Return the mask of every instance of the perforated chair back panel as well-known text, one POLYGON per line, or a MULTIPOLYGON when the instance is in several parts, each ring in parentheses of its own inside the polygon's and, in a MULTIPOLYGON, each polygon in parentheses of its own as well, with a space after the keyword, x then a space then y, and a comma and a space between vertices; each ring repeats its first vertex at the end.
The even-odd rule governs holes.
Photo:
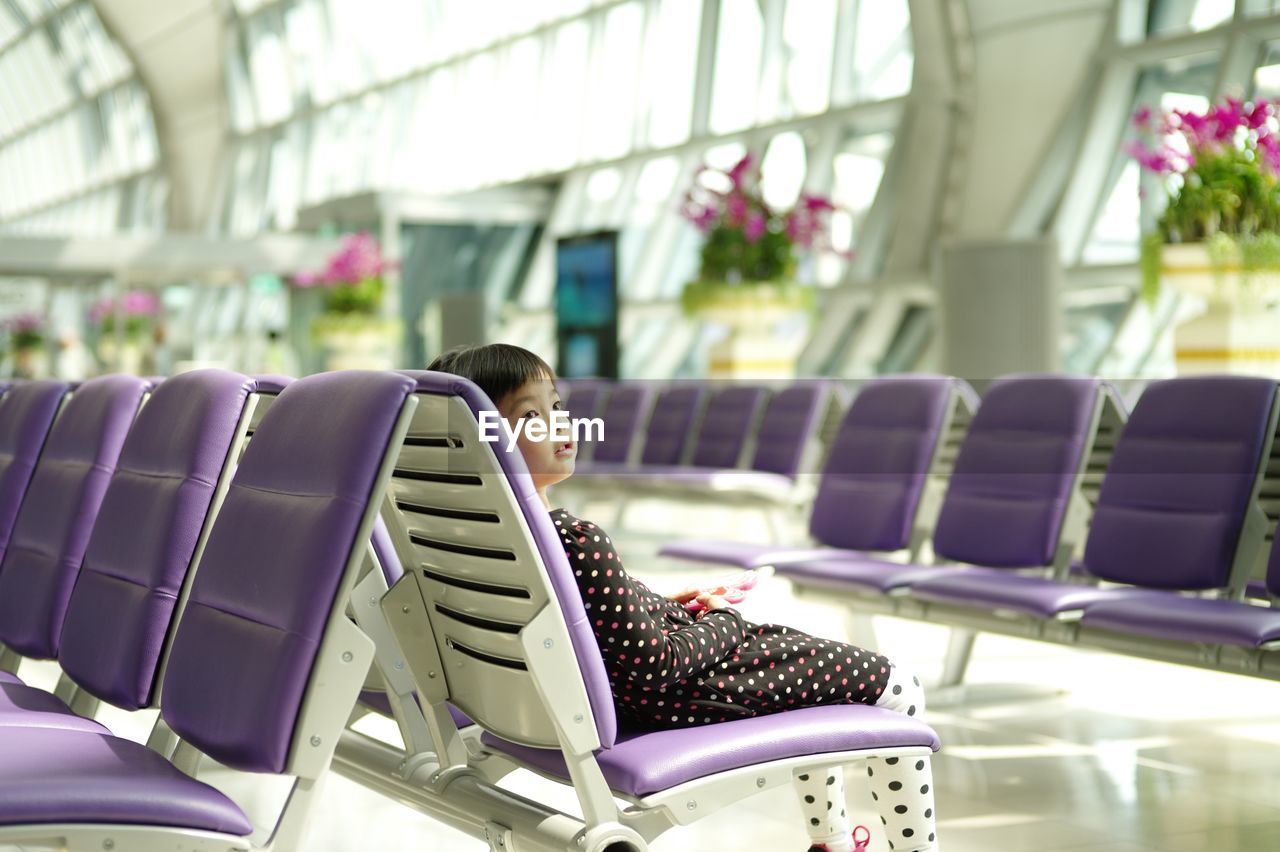
POLYGON ((999 378, 988 388, 966 434, 953 471, 934 534, 934 552, 947 559, 993 567, 1045 566, 1053 563, 1072 492, 1077 485, 1092 432, 1100 396, 1098 380, 1090 378, 1028 375, 999 378))
POLYGON ((1175 378, 1150 384, 1138 400, 1114 450, 1099 495, 1084 553, 1084 564, 1091 574, 1106 580, 1154 587, 1191 590, 1220 588, 1226 584, 1267 445, 1276 390, 1273 380, 1236 376, 1175 378))
POLYGON ((130 427, 150 386, 142 379, 125 376, 107 376, 85 382, 70 397, 51 430, 31 480, 0 570, 0 640, 26 657, 45 659, 55 656, 67 605, 80 568, 94 523, 130 427))
POLYGON ((729 387, 717 391, 711 395, 706 412, 699 427, 691 461, 692 466, 721 469, 737 468, 742 459, 750 433, 756 427, 767 393, 762 387, 729 387))
POLYGON ((916 508, 954 403, 955 381, 941 375, 881 378, 867 383, 854 400, 828 450, 810 520, 810 534, 818 541, 834 547, 862 550, 893 551, 908 546, 916 508))
POLYGON ((420 401, 390 489, 395 509, 391 532, 409 540, 410 552, 401 554, 405 569, 416 574, 441 655, 451 703, 487 729, 513 742, 546 747, 559 745, 555 727, 540 698, 520 636, 534 618, 554 617, 568 630, 577 677, 567 674, 568 688, 584 690, 601 744, 608 747, 616 737, 616 721, 607 676, 579 592, 549 513, 539 498, 518 450, 507 452, 504 444, 477 441, 477 413, 493 406, 473 384, 453 375, 412 373, 418 380, 420 401))
POLYGON ((263 419, 235 475, 209 539, 177 632, 162 689, 161 713, 178 735, 222 764, 247 771, 280 772, 286 767, 299 714, 320 644, 350 565, 358 564, 366 553, 379 472, 414 382, 398 374, 346 370, 300 378, 281 393, 263 419))
POLYGON ((799 474, 808 445, 814 437, 831 392, 830 385, 825 382, 803 382, 786 388, 779 392, 769 401, 757 431, 756 444, 750 466, 754 470, 792 476, 799 474))
POLYGON ((5 555, 17 516, 37 461, 58 411, 70 389, 67 383, 54 381, 18 382, 0 398, 0 559, 5 555))

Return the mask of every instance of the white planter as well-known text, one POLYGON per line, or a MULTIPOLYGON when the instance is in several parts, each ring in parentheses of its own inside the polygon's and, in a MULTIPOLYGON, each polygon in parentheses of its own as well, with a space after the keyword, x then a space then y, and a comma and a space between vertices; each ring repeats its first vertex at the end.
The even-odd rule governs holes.
POLYGON ((142 375, 144 363, 143 342, 126 338, 122 346, 117 350, 116 342, 114 337, 108 336, 102 339, 99 346, 100 353, 108 371, 132 375, 142 375))
POLYGON ((731 297, 705 306, 697 312, 701 318, 727 329, 728 336, 709 347, 708 378, 715 380, 771 379, 794 378, 799 350, 807 334, 781 334, 789 323, 804 321, 807 326, 806 312, 794 303, 771 297, 766 293, 758 296, 747 295, 731 297))
POLYGON ((382 370, 393 369, 399 340, 399 323, 374 317, 345 317, 337 321, 322 315, 315 325, 313 332, 315 341, 324 350, 324 368, 328 371, 353 369, 382 370))
POLYGON ((1246 278, 1239 269, 1213 270, 1204 246, 1196 244, 1164 246, 1161 273, 1162 283, 1194 298, 1204 308, 1174 329, 1175 354, 1178 372, 1182 375, 1221 373, 1270 376, 1280 379, 1280 312, 1271 306, 1280 294, 1273 274, 1256 273, 1246 278))

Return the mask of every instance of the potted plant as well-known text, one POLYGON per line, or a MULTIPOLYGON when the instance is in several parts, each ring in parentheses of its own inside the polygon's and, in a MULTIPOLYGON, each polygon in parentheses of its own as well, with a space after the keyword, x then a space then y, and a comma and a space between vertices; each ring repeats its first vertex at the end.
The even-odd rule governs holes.
POLYGON ((814 288, 796 282, 796 252, 827 248, 827 219, 834 206, 823 196, 803 194, 790 210, 776 210, 766 203, 762 190, 760 169, 749 152, 726 173, 703 165, 686 195, 680 213, 704 235, 698 279, 685 285, 681 299, 683 310, 689 315, 711 320, 727 328, 728 336, 712 348, 709 375, 722 378, 770 375, 788 376, 794 371, 795 346, 775 333, 779 325, 794 317, 806 320, 813 310, 814 288))
POLYGON ((1164 284, 1203 300, 1204 310, 1175 328, 1175 344, 1179 373, 1236 372, 1280 375, 1280 315, 1270 308, 1280 295, 1280 132, 1276 104, 1266 100, 1247 102, 1229 97, 1203 111, 1169 109, 1158 116, 1144 108, 1134 114, 1133 123, 1143 137, 1126 146, 1143 169, 1163 182, 1167 201, 1153 232, 1144 237, 1141 256, 1144 295, 1151 301, 1164 284))
POLYGON ((111 297, 103 297, 91 307, 89 314, 90 326, 97 330, 98 354, 104 363, 121 372, 135 374, 142 373, 145 346, 155 338, 157 321, 162 311, 161 301, 156 293, 144 290, 131 290, 121 295, 118 312, 115 300, 111 297), (124 325, 118 336, 116 327, 117 315, 124 325))
POLYGON ((15 378, 31 379, 37 375, 36 364, 45 341, 44 318, 41 314, 30 312, 9 317, 4 323, 9 335, 9 343, 13 354, 12 373, 15 378))
POLYGON ((326 369, 386 369, 392 366, 400 326, 398 322, 381 316, 385 273, 393 266, 383 258, 380 245, 368 232, 346 234, 337 252, 328 261, 323 271, 298 273, 291 281, 296 288, 317 289, 323 292, 323 311, 311 324, 312 337, 325 351, 326 369))

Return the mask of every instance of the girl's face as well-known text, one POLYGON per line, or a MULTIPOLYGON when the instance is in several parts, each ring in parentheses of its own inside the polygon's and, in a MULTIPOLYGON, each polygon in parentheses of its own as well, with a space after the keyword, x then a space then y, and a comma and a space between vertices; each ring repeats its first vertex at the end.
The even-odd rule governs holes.
POLYGON ((550 435, 552 427, 551 412, 564 410, 560 397, 551 378, 530 381, 506 396, 498 405, 499 412, 513 430, 519 428, 517 444, 539 492, 568 478, 575 470, 576 447, 572 439, 559 441, 545 440, 531 440, 528 436, 528 422, 517 427, 518 421, 541 420, 547 425, 540 434, 550 435))

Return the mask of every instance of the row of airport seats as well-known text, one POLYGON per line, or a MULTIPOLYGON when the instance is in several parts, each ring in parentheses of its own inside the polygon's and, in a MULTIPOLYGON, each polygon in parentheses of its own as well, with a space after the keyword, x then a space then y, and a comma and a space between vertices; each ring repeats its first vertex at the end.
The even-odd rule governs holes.
MULTIPOLYGON (((929 428, 939 428, 941 417, 922 404, 919 419, 885 432, 865 431, 848 487, 868 496, 857 512, 847 515, 841 543, 825 538, 781 547, 710 541, 676 541, 661 551, 672 558, 747 568, 774 565, 802 597, 845 604, 856 614, 882 613, 954 626, 943 683, 960 682, 978 632, 994 632, 1272 678, 1280 674, 1280 548, 1274 545, 1280 490, 1276 382, 1266 378, 1218 376, 1170 379, 1149 384, 1127 417, 1108 383, 1085 377, 1019 376, 997 380, 984 394, 957 454, 932 533, 933 561, 903 559, 900 538, 882 536, 882 529, 901 529, 918 504, 920 483, 929 469, 929 428)), ((854 402, 853 409, 880 407, 901 413, 910 407, 886 397, 937 397, 943 380, 875 380, 854 402)))
POLYGON ((517 451, 479 440, 477 413, 493 406, 472 384, 435 373, 331 372, 294 381, 205 370, 157 381, 112 375, 73 386, 58 382, 20 382, 0 396, 0 630, 5 666, 0 678, 0 846, 80 850, 289 850, 305 848, 306 817, 329 765, 502 849, 638 850, 673 824, 688 824, 756 791, 790 782, 792 774, 879 757, 924 755, 938 748, 937 735, 923 723, 872 706, 821 707, 692 730, 640 733, 619 730, 600 652, 556 532, 517 451), (195 777, 202 762, 293 780, 292 792, 272 825, 255 825, 229 796, 195 777), (396 749, 346 727, 375 658, 399 716, 415 713, 423 740, 396 749), (572 783, 583 817, 501 790, 497 781, 519 766, 572 783), (158 719, 145 745, 115 736, 93 717, 99 701, 127 710, 158 709, 158 719), (64 674, 53 694, 28 686, 21 678, 23 658, 55 659, 64 674))
MULTIPOLYGON (((843 435, 875 424, 850 422, 840 434, 833 434, 850 402, 844 386, 830 380, 800 380, 781 387, 684 381, 658 385, 642 382, 591 380, 561 381, 560 392, 573 417, 597 418, 605 424, 603 440, 581 443, 576 474, 563 488, 611 498, 616 506, 615 524, 623 526, 627 504, 636 498, 653 497, 682 502, 711 502, 718 505, 761 509, 775 541, 784 534, 788 514, 801 510, 814 499, 818 469, 839 480, 844 453, 838 445, 843 435)), ((945 472, 977 399, 965 382, 951 379, 940 410, 945 421, 934 474, 945 472)))

